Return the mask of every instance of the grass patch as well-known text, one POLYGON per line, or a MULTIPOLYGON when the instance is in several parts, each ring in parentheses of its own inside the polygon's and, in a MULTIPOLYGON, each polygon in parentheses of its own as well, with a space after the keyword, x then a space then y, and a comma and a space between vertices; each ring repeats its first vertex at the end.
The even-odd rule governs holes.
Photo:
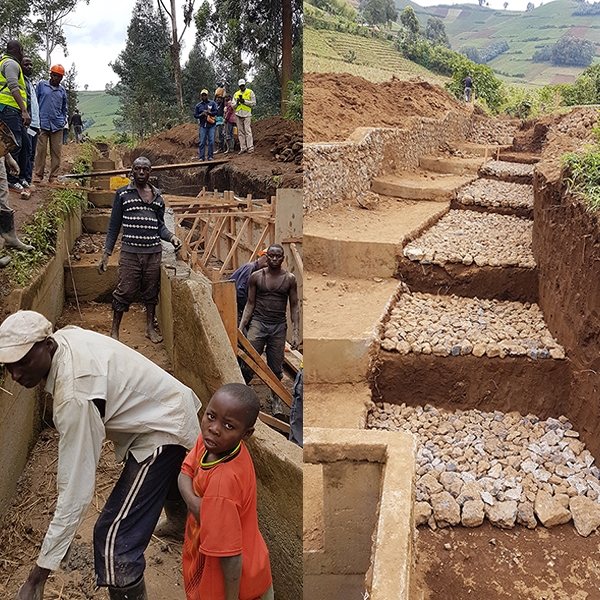
POLYGON ((600 210, 600 146, 596 145, 584 152, 575 153, 575 152, 565 154, 562 158, 565 165, 570 170, 570 175, 567 179, 568 191, 585 204, 589 210, 595 212, 600 210))
POLYGON ((29 252, 17 251, 11 252, 11 261, 5 270, 10 280, 17 285, 22 287, 28 284, 41 266, 47 262, 56 252, 57 235, 60 226, 68 216, 80 208, 84 208, 87 202, 83 193, 72 190, 59 190, 53 192, 48 203, 34 214, 31 222, 23 227, 21 238, 25 242, 34 246, 34 250, 29 252))

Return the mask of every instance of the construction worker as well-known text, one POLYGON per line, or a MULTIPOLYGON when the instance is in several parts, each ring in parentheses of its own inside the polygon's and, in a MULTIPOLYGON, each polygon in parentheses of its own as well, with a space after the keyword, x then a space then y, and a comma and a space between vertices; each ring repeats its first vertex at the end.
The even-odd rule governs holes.
POLYGON ((57 177, 61 162, 63 138, 63 131, 68 122, 67 111, 67 95, 65 89, 60 84, 65 74, 65 69, 61 64, 51 66, 49 80, 39 82, 36 90, 39 107, 41 129, 37 146, 34 167, 34 175, 38 181, 42 181, 44 175, 48 144, 50 145, 51 165, 48 181, 51 182, 57 177))
MULTIPOLYGON (((14 211, 10 208, 9 201, 9 187, 7 175, 7 169, 16 178, 19 174, 19 166, 10 153, 10 149, 16 146, 13 134, 5 123, 0 122, 0 139, 2 140, 0 144, 0 234, 4 241, 4 246, 10 248, 14 248, 18 250, 27 251, 33 250, 33 246, 22 243, 16 235, 14 221, 14 211)), ((10 257, 5 256, 0 259, 0 267, 5 267, 10 261, 10 257)))
POLYGON ((256 106, 256 98, 254 93, 251 89, 247 88, 245 79, 238 80, 239 89, 233 94, 232 104, 235 111, 238 133, 238 137, 240 144, 240 148, 239 155, 246 152, 250 153, 254 152, 254 148, 251 127, 251 120, 252 108, 256 106))
MULTIPOLYGON (((12 133, 16 144, 11 153, 16 162, 19 163, 19 156, 23 142, 23 135, 26 135, 26 130, 32 120, 27 107, 27 95, 26 84, 21 64, 23 57, 23 48, 20 42, 16 40, 10 40, 7 44, 5 53, 0 57, 0 121, 6 124, 12 133)), ((20 192, 24 189, 16 175, 8 174, 8 183, 10 188, 20 192)))
POLYGON ((119 328, 123 316, 139 292, 146 307, 146 336, 154 343, 160 343, 163 338, 156 329, 154 322, 156 305, 158 301, 160 288, 160 273, 162 253, 161 239, 170 242, 177 251, 181 246, 181 242, 164 224, 165 204, 160 191, 149 183, 151 164, 147 157, 138 157, 132 164, 133 181, 128 185, 120 188, 116 191, 103 254, 98 266, 99 273, 106 272, 109 257, 112 253, 121 228, 123 229, 119 266, 119 277, 117 287, 113 293, 113 316, 111 336, 115 339, 119 339, 119 328))
POLYGON ((219 86, 215 91, 214 100, 217 106, 216 121, 216 128, 215 139, 217 143, 217 148, 214 153, 225 151, 225 121, 224 117, 225 111, 225 87, 219 86))
POLYGON ((24 189, 21 193, 21 198, 28 199, 30 196, 30 189, 33 177, 33 165, 39 130, 40 126, 39 117, 39 109, 35 87, 31 79, 33 72, 33 60, 26 56, 22 62, 22 69, 24 74, 27 92, 27 105, 31 118, 31 122, 29 127, 25 128, 26 133, 20 157, 20 182, 24 189), (23 150, 28 153, 24 154, 23 150))
POLYGON ((218 108, 216 103, 208 99, 208 89, 201 89, 201 101, 195 107, 194 118, 198 119, 199 123, 199 160, 205 161, 205 155, 208 154, 208 160, 212 161, 213 157, 216 117, 218 108), (207 147, 207 152, 204 151, 207 147))
MULTIPOLYGON (((266 348, 267 364, 278 379, 282 380, 287 326, 286 308, 289 301, 293 331, 291 343, 292 348, 296 349, 299 344, 299 307, 296 277, 282 268, 284 253, 282 245, 274 244, 267 249, 267 267, 252 273, 249 280, 247 301, 240 324, 240 330, 245 331, 248 327, 247 338, 260 355, 266 348)), ((272 414, 281 416, 284 411, 279 397, 272 396, 272 414)), ((247 384, 254 374, 245 367, 242 371, 247 384)))

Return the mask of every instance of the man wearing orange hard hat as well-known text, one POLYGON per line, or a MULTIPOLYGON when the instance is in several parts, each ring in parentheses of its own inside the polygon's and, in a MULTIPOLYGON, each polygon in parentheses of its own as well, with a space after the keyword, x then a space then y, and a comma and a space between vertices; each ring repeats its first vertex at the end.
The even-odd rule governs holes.
POLYGON ((51 67, 49 80, 38 82, 36 93, 39 105, 40 127, 39 139, 37 144, 34 168, 34 175, 37 181, 42 181, 44 174, 48 144, 50 146, 51 164, 48 180, 50 183, 57 177, 61 161, 63 130, 67 121, 67 95, 65 89, 60 85, 65 73, 63 65, 57 64, 51 67))

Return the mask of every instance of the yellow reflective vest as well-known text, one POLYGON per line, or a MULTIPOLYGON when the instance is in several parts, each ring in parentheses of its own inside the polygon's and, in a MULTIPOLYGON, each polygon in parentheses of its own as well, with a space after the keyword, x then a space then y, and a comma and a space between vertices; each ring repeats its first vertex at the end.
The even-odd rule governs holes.
POLYGON ((252 92, 249 88, 246 88, 243 93, 238 89, 234 94, 234 98, 237 104, 236 103, 235 111, 242 110, 246 112, 250 115, 253 109, 245 104, 241 104, 236 100, 241 96, 245 100, 251 100, 251 96, 252 92))
MULTIPOLYGON (((7 105, 20 110, 19 106, 8 87, 8 83, 2 71, 4 65, 7 60, 15 60, 14 58, 5 54, 0 57, 0 104, 7 105)), ((27 94, 25 81, 22 69, 20 67, 19 74, 19 91, 25 105, 27 105, 27 94)))

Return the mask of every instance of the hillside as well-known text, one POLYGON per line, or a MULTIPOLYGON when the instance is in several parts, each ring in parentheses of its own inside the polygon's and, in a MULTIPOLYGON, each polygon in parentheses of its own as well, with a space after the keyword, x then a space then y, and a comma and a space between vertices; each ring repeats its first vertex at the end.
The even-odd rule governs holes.
POLYGON ((88 119, 94 119, 93 125, 85 130, 88 135, 92 137, 103 135, 110 136, 116 132, 113 121, 116 116, 119 104, 118 97, 109 95, 104 91, 78 91, 78 103, 79 109, 83 116, 84 122, 88 119))
POLYGON ((429 16, 436 16, 443 20, 453 49, 458 50, 466 45, 481 49, 496 41, 506 40, 510 49, 487 64, 506 80, 512 83, 527 83, 535 85, 543 85, 553 83, 572 83, 584 68, 556 66, 549 63, 535 63, 531 60, 533 55, 540 47, 552 44, 566 34, 591 41, 596 47, 597 61, 600 54, 600 16, 575 16, 571 14, 578 4, 573 0, 554 0, 527 12, 493 10, 476 4, 446 5, 427 7, 417 7, 409 0, 395 0, 399 11, 408 5, 413 6, 423 26, 429 16))

